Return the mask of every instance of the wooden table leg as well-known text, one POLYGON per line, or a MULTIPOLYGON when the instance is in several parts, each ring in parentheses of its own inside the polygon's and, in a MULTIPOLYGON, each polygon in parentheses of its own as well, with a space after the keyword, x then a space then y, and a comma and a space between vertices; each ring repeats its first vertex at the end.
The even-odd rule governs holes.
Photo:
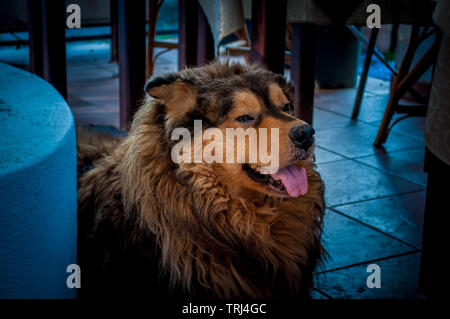
POLYGON ((154 50, 155 46, 154 44, 156 33, 156 29, 157 21, 159 13, 163 0, 149 0, 148 2, 149 8, 148 13, 149 17, 147 37, 146 65, 146 77, 149 78, 153 75, 154 67, 154 50))
POLYGON ((29 35, 30 53, 30 70, 34 73, 43 78, 53 85, 64 98, 67 99, 67 78, 66 59, 65 36, 65 7, 63 1, 35 0, 28 0, 29 35))
POLYGON ((140 100, 143 98, 144 94, 143 88, 145 83, 145 54, 146 50, 145 37, 145 0, 135 0, 131 1, 123 0, 118 0, 118 26, 119 82, 120 104, 120 124, 121 128, 127 129, 135 112, 138 108, 140 100))
POLYGON ((197 45, 196 45, 198 13, 198 1, 179 0, 179 29, 178 52, 178 69, 181 70, 188 66, 192 66, 196 65, 197 45))
POLYGON ((29 43, 30 67, 30 71, 35 74, 41 77, 45 76, 44 75, 43 70, 43 30, 42 23, 43 25, 42 5, 43 5, 42 1, 28 0, 27 4, 28 16, 29 43))
POLYGON ((179 70, 192 66, 200 66, 205 64, 214 59, 215 54, 213 38, 210 29, 207 19, 200 6, 197 0, 179 0, 179 31, 178 54, 178 66, 179 70))
POLYGON ((252 63, 259 63, 266 66, 270 71, 277 73, 284 74, 284 68, 286 20, 287 0, 280 0, 276 1, 268 0, 252 1, 252 19, 251 42, 251 50, 250 59, 252 63))
POLYGON ((110 16, 111 38, 111 61, 109 62, 118 62, 118 22, 117 24, 118 16, 118 0, 110 0, 110 16))
POLYGON ((196 65, 201 66, 206 64, 214 60, 215 54, 214 40, 211 31, 207 18, 200 6, 198 6, 198 18, 197 41, 197 56, 196 65))
POLYGON ((316 25, 312 24, 296 23, 292 23, 292 41, 291 64, 291 80, 295 88, 294 103, 294 115, 312 125, 313 117, 314 89, 315 85, 315 58, 316 36, 316 25))

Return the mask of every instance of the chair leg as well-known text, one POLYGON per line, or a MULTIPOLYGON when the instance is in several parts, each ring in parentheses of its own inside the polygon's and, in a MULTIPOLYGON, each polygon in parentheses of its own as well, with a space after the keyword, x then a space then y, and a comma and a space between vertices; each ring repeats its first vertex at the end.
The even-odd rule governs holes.
POLYGON ((407 50, 398 71, 397 79, 400 79, 400 82, 408 72, 410 68, 415 52, 419 44, 419 35, 420 27, 413 24, 411 32, 410 39, 407 50))
POLYGON ((160 8, 164 0, 149 0, 149 9, 148 7, 149 15, 149 19, 147 36, 148 38, 147 44, 146 59, 146 77, 149 78, 153 75, 154 65, 154 60, 153 56, 154 50, 154 41, 156 34, 156 28, 157 20, 160 8))
POLYGON ((387 137, 387 131, 391 120, 395 112, 396 107, 398 103, 399 98, 396 97, 397 88, 403 79, 407 74, 413 60, 414 54, 418 45, 418 42, 420 27, 413 24, 411 32, 410 39, 407 50, 401 64, 397 75, 395 78, 388 103, 376 137, 374 142, 374 146, 379 147, 384 143, 387 137))
POLYGON ((398 104, 398 100, 397 96, 398 95, 393 92, 390 97, 378 131, 374 144, 375 147, 381 147, 382 144, 386 141, 389 125, 395 112, 395 110, 398 104))
POLYGON ((355 100, 354 107, 352 113, 352 120, 356 120, 358 116, 360 109, 366 84, 371 61, 373 55, 377 37, 379 30, 378 28, 373 28, 370 37, 363 68, 360 79, 355 100))
POLYGON ((111 35, 111 58, 110 62, 113 63, 117 63, 118 61, 118 20, 117 22, 118 16, 118 0, 110 0, 110 13, 111 35))
POLYGON ((374 144, 377 147, 381 146, 387 139, 389 125, 397 107, 400 99, 407 91, 420 77, 431 65, 433 61, 433 57, 430 54, 423 57, 418 63, 413 70, 404 77, 402 81, 396 80, 396 84, 391 95, 386 109, 381 123, 376 137, 374 144))
POLYGON ((119 87, 120 117, 120 127, 124 129, 128 129, 134 114, 140 106, 139 102, 143 97, 144 93, 142 89, 145 83, 145 22, 145 0, 136 1, 118 0, 118 27, 119 87))
POLYGON ((436 36, 436 41, 427 51, 414 67, 398 84, 397 89, 397 93, 399 96, 403 96, 413 84, 417 82, 420 78, 433 64, 436 60, 439 48, 439 44, 440 40, 436 36))
POLYGON ((440 42, 441 34, 436 34, 435 42, 433 44, 409 73, 405 74, 405 76, 401 78, 397 77, 393 90, 392 90, 390 99, 381 123, 375 140, 374 145, 378 147, 386 141, 388 133, 388 128, 397 106, 400 99, 412 86, 428 69, 435 61, 438 53, 440 42))
POLYGON ((65 35, 65 23, 64 16, 60 13, 64 11, 64 4, 59 2, 53 3, 46 1, 28 0, 28 7, 29 28, 30 34, 29 40, 30 48, 30 67, 31 71, 43 78, 55 87, 62 96, 67 100, 66 42, 65 35))

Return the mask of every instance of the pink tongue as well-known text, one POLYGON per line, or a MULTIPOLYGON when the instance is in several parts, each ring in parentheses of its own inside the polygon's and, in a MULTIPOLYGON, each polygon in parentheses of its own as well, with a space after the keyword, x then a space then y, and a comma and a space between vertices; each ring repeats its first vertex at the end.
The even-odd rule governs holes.
POLYGON ((305 168, 299 168, 294 165, 289 166, 279 170, 275 173, 271 175, 275 180, 280 181, 280 179, 282 183, 291 197, 297 197, 306 194, 308 190, 308 181, 305 168))

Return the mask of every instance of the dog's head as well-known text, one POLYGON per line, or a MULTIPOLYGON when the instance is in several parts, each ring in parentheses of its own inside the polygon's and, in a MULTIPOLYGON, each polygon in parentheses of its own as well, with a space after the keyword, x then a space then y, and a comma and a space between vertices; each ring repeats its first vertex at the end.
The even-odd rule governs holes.
POLYGON ((176 159, 204 165, 212 165, 221 182, 229 188, 232 193, 240 195, 257 193, 278 197, 297 197, 307 192, 307 178, 305 169, 301 167, 301 161, 312 158, 314 145, 314 129, 302 120, 293 116, 293 105, 292 86, 282 77, 257 66, 229 65, 215 63, 204 67, 185 70, 152 79, 146 85, 145 90, 152 97, 162 102, 164 117, 162 117, 165 133, 176 159))

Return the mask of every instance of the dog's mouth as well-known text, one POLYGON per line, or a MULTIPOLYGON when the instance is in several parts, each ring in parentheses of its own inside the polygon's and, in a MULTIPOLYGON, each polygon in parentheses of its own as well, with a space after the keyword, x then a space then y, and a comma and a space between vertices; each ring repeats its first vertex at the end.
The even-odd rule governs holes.
POLYGON ((274 174, 265 174, 261 173, 262 169, 258 166, 253 164, 244 164, 243 169, 247 174, 251 180, 265 185, 272 191, 281 195, 287 195, 293 197, 297 197, 306 194, 308 190, 308 181, 305 168, 300 168, 293 164, 287 166, 279 169, 274 174))

